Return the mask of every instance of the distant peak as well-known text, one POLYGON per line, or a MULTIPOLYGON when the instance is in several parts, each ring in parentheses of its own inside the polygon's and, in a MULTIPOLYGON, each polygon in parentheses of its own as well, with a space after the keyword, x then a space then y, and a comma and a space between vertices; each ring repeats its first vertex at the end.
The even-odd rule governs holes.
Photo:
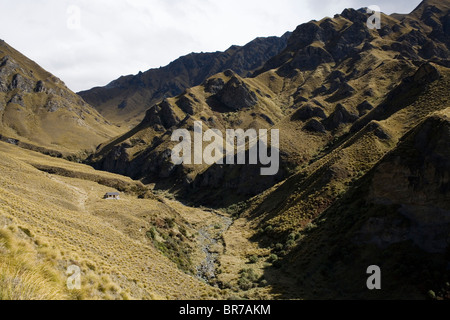
POLYGON ((441 11, 446 11, 450 10, 450 0, 424 0, 412 11, 411 15, 418 17, 420 17, 427 9, 428 8, 433 7, 438 9, 441 11))

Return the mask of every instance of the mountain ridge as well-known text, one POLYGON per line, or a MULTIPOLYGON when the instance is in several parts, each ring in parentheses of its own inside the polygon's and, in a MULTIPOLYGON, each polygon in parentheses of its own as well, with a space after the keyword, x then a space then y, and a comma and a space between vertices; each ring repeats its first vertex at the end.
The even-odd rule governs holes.
MULTIPOLYGON (((209 204, 215 201, 210 192, 217 189, 217 198, 223 190, 220 186, 229 186, 231 193, 239 193, 238 199, 245 200, 288 177, 289 173, 313 160, 316 154, 352 130, 354 134, 374 118, 374 114, 383 108, 377 108, 388 94, 395 95, 394 89, 406 78, 413 76, 426 61, 442 62, 448 59, 448 50, 445 37, 437 32, 434 40, 427 40, 427 34, 432 34, 432 30, 413 16, 407 15, 403 22, 382 14, 383 23, 381 30, 369 30, 365 24, 369 15, 360 10, 345 9, 340 15, 300 25, 292 34, 285 49, 254 74, 247 78, 236 75, 231 70, 210 77, 200 85, 186 90, 181 95, 164 100, 149 109, 143 122, 121 138, 102 146, 87 161, 98 169, 129 175, 135 178, 167 187, 165 180, 186 198, 195 199, 199 198, 208 199, 209 204), (281 129, 281 170, 275 179, 259 179, 257 184, 248 185, 243 177, 257 169, 251 166, 231 167, 214 165, 209 167, 174 167, 166 155, 171 148, 170 133, 178 124, 185 128, 190 128, 182 119, 202 121, 211 128, 241 128, 245 130, 250 128, 281 129), (429 41, 435 42, 431 58, 422 48, 428 46, 429 41), (228 89, 229 83, 235 83, 240 96, 228 89), (206 187, 208 195, 201 192, 206 187)), ((434 10, 433 15, 438 21, 445 20, 445 12, 434 10)), ((434 25, 435 30, 440 30, 441 25, 434 25)), ((386 135, 379 129, 380 136, 386 135)))
POLYGON ((232 46, 224 52, 198 53, 191 53, 175 60, 167 66, 142 72, 136 75, 123 76, 113 81, 104 87, 99 87, 77 93, 109 119, 118 123, 124 123, 136 124, 141 121, 146 110, 162 99, 178 95, 184 90, 190 87, 197 86, 210 76, 228 69, 232 69, 241 76, 246 76, 259 67, 268 58, 278 53, 285 45, 290 32, 286 32, 282 37, 257 38, 243 46, 232 46))
MULTIPOLYGON (((0 106, 17 117, 1 111, 0 137, 9 143, 0 142, 0 224, 7 226, 0 229, 0 283, 0 297, 10 296, 10 284, 27 282, 31 273, 45 285, 33 291, 47 296, 56 287, 55 297, 115 299, 287 299, 450 300, 450 91, 449 36, 450 1, 425 0, 409 14, 382 15, 381 29, 372 30, 367 27, 368 12, 348 8, 333 17, 302 24, 288 37, 285 48, 244 76, 231 68, 210 75, 190 73, 182 61, 179 71, 188 79, 198 77, 199 83, 169 97, 165 87, 157 101, 140 105, 143 120, 130 129, 113 127, 81 99, 41 69, 31 72, 27 60, 9 50, 15 59, 6 58, 0 46, 0 106), (280 171, 275 176, 260 176, 261 164, 173 164, 170 156, 176 142, 170 138, 177 128, 192 132, 199 121, 203 130, 218 129, 224 138, 227 129, 279 130, 280 171), (6 136, 13 133, 19 138, 43 148, 57 145, 37 131, 19 130, 27 122, 24 113, 39 120, 42 115, 54 114, 68 117, 72 122, 57 117, 46 124, 57 129, 58 136, 74 134, 85 140, 83 146, 99 142, 82 164, 54 158, 19 148, 26 143, 6 136), (83 290, 68 293, 63 278, 69 264, 82 268, 83 290), (378 266, 382 274, 382 290, 368 290, 368 266, 378 266), (98 133, 98 140, 92 139, 70 123, 79 123, 80 115, 101 125, 86 130, 98 133), (119 201, 102 200, 104 193, 122 191, 119 201)), ((111 105, 117 110, 125 91, 136 96, 136 103, 150 92, 138 93, 152 80, 141 74, 110 83, 110 89, 121 97, 111 105)), ((68 144, 65 151, 82 147, 68 144)))

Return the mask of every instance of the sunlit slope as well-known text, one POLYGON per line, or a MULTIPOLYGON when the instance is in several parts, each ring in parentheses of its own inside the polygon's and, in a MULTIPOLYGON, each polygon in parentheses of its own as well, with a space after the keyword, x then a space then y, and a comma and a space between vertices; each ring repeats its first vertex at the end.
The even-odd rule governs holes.
MULTIPOLYGON (((91 181, 48 174, 35 168, 36 163, 50 167, 54 166, 83 174, 92 174, 94 170, 87 167, 52 158, 6 144, 0 143, 0 165, 2 174, 0 178, 0 218, 2 231, 13 230, 12 242, 23 241, 29 249, 29 261, 36 261, 36 269, 41 263, 57 275, 57 280, 42 275, 40 282, 49 288, 57 287, 61 293, 56 292, 54 298, 72 297, 86 299, 136 298, 141 299, 200 299, 206 297, 214 297, 216 291, 193 277, 181 272, 175 264, 154 248, 146 234, 151 226, 150 222, 154 219, 170 218, 180 222, 180 215, 159 200, 139 199, 131 192, 122 194, 121 201, 109 201, 101 200, 104 194, 115 189, 91 181), (82 290, 78 292, 68 292, 65 288, 66 268, 71 265, 79 265, 82 271, 82 290), (45 254, 41 253, 44 249, 52 252, 45 254)), ((97 173, 106 180, 111 179, 123 180, 127 183, 134 184, 130 179, 106 173, 97 173)), ((10 275, 13 271, 5 271, 7 265, 1 264, 2 272, 10 275)), ((3 253, 7 256, 12 252, 7 250, 3 253)))
POLYGON ((85 150, 91 150, 101 143, 121 133, 121 129, 108 123, 98 112, 87 104, 78 96, 67 88, 63 82, 11 47, 5 41, 0 41, 0 133, 3 141, 9 139, 16 144, 25 143, 63 153, 78 153, 85 150))

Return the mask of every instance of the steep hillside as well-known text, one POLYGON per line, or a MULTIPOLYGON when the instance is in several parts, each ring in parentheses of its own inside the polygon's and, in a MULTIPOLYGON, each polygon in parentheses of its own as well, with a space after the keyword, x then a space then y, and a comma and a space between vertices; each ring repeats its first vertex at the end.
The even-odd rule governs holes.
MULTIPOLYGON (((225 53, 192 55, 181 58, 168 67, 116 80, 107 87, 94 89, 88 94, 118 122, 129 111, 131 124, 141 111, 144 119, 129 131, 101 136, 97 130, 112 127, 55 79, 5 45, 9 53, 0 64, 0 96, 9 101, 2 112, 6 143, 0 143, 0 298, 101 299, 227 299, 450 299, 450 92, 449 32, 450 1, 424 0, 411 14, 382 15, 381 30, 370 30, 365 23, 370 15, 364 10, 346 9, 336 16, 300 25, 291 35, 283 51, 278 46, 280 38, 260 39, 247 48, 232 47, 225 53), (193 134, 201 122, 201 133, 216 128, 214 142, 226 147, 226 129, 279 129, 279 143, 280 165, 276 175, 263 176, 260 164, 172 164, 173 132, 182 128, 193 134), (82 144, 100 143, 82 165, 20 148, 33 142, 44 148, 58 146, 66 151, 82 144), (57 122, 67 126, 55 138, 68 139, 76 134, 83 138, 68 146, 48 143, 43 133, 56 127, 44 126, 44 112, 61 116, 57 122), (93 136, 86 136, 62 117, 80 111, 86 120, 97 117, 103 126, 83 127, 93 136), (64 286, 65 272, 71 264, 82 268, 82 291, 70 291, 64 286), (381 267, 382 290, 369 290, 367 268, 374 265, 381 267), (74 105, 57 105, 51 113, 36 102, 54 97, 56 89, 61 91, 58 101, 81 102, 74 105), (121 201, 102 200, 104 193, 121 191, 121 201), (245 49, 260 57, 253 62, 246 58, 245 49), (31 116, 19 118, 21 105, 31 116), (6 133, 19 135, 23 141, 11 139, 6 133), (163 97, 169 91, 174 97, 163 97)), ((258 147, 259 152, 278 143, 271 139, 258 147)), ((250 159, 250 142, 241 154, 250 159)), ((190 150, 195 159, 196 149, 192 144, 190 150)))
MULTIPOLYGON (((233 275, 247 263, 250 255, 255 255, 264 262, 270 256, 274 256, 275 268, 260 272, 275 289, 271 294, 279 294, 284 297, 316 298, 399 298, 424 297, 424 292, 416 288, 409 295, 400 288, 396 292, 394 283, 390 293, 381 292, 378 297, 365 292, 365 282, 359 282, 359 287, 351 292, 353 273, 360 272, 360 280, 366 275, 362 265, 372 258, 376 261, 366 266, 383 262, 382 258, 373 256, 371 250, 364 255, 354 247, 362 244, 355 240, 353 225, 354 220, 363 221, 369 217, 366 213, 375 214, 379 217, 384 217, 391 211, 381 206, 362 203, 367 193, 359 187, 367 182, 375 167, 379 168, 392 154, 402 154, 401 159, 395 162, 399 166, 417 162, 419 156, 412 146, 403 141, 411 139, 412 135, 429 129, 430 123, 447 123, 450 100, 447 88, 450 83, 450 69, 443 67, 434 68, 430 65, 424 65, 413 77, 406 79, 398 88, 410 87, 414 89, 395 96, 388 96, 385 102, 372 112, 377 113, 378 108, 385 111, 383 119, 373 120, 356 133, 347 135, 330 147, 314 162, 286 180, 250 200, 249 206, 224 237, 228 247, 234 247, 221 258, 222 265, 228 270, 219 277, 229 282, 238 281, 233 275), (363 261, 345 260, 349 271, 343 275, 329 271, 333 264, 345 256, 368 258, 363 261), (327 233, 320 233, 320 243, 317 237, 308 237, 319 226, 326 226, 327 233), (289 269, 296 261, 309 266, 304 269, 289 269), (316 271, 322 273, 310 281, 308 276, 316 271), (352 246, 341 248, 339 242, 351 242, 352 246), (257 249, 249 246, 246 239, 253 240, 257 249), (431 77, 438 69, 440 74, 438 79, 431 77), (245 233, 245 238, 236 236, 245 233), (330 217, 329 211, 336 212, 330 217)), ((425 192, 430 198, 442 199, 436 202, 443 214, 450 211, 450 204, 446 199, 448 180, 445 167, 448 143, 445 138, 446 126, 438 125, 443 134, 427 135, 427 142, 421 141, 423 145, 439 148, 436 153, 441 154, 436 161, 443 162, 443 172, 434 175, 435 169, 417 168, 431 174, 418 180, 427 184, 441 186, 429 191, 424 185, 416 186, 415 182, 422 173, 413 171, 407 178, 416 194, 407 199, 404 183, 397 180, 397 176, 380 181, 378 187, 387 189, 384 195, 401 207, 410 208, 416 198, 418 207, 410 210, 418 210, 424 214, 433 214, 432 202, 422 205, 420 193, 425 192)), ((426 239, 434 227, 422 230, 416 236, 426 239)), ((382 234, 384 228, 379 228, 372 232, 374 237, 390 237, 382 234)), ((418 264, 428 261, 418 252, 418 264)), ((441 222, 448 235, 448 230, 445 216, 441 222)), ((385 174, 396 175, 396 171, 386 170, 385 174)), ((255 269, 263 268, 264 264, 260 263, 255 269)), ((428 151, 421 150, 420 158, 428 151)), ((438 275, 445 274, 441 268, 438 275)), ((397 169, 408 175, 408 171, 397 169)))
POLYGON ((60 153, 64 154, 75 153, 85 150, 92 152, 97 145, 119 134, 121 130, 107 122, 99 113, 66 87, 63 82, 40 67, 4 42, 0 40, 0 132, 1 140, 31 148, 56 154, 60 153))
MULTIPOLYGON (((238 174, 243 166, 237 166, 238 171, 232 174, 222 172, 213 174, 211 179, 200 174, 208 175, 208 164, 175 166, 171 160, 171 149, 177 144, 171 141, 171 136, 174 128, 193 130, 195 121, 201 121, 203 125, 202 132, 212 128, 225 133, 225 129, 268 129, 282 118, 284 112, 268 93, 272 91, 258 81, 243 79, 232 71, 228 70, 223 73, 211 77, 200 86, 189 89, 183 94, 174 98, 166 99, 148 110, 145 118, 136 128, 109 143, 102 144, 95 154, 89 158, 87 162, 96 168, 129 176, 135 179, 142 179, 146 183, 154 183, 158 189, 170 189, 181 194, 186 192, 190 187, 198 184, 201 188, 211 183, 220 186, 224 178, 228 180, 227 184, 231 189, 248 180, 238 174)), ((244 191, 246 196, 256 194, 282 178, 283 172, 267 181, 258 178, 259 167, 254 167, 247 174, 261 182, 261 186, 254 185, 250 190, 244 191)), ((232 165, 224 170, 234 170, 232 165)), ((230 197, 227 201, 232 202, 236 200, 230 197)), ((217 196, 211 193, 209 197, 214 198, 217 196)), ((198 198, 203 197, 197 193, 198 198)), ((197 200, 191 197, 191 201, 197 200)))
POLYGON ((302 232, 302 236, 291 252, 280 263, 295 277, 297 296, 313 299, 357 298, 378 299, 450 299, 450 254, 449 240, 450 228, 450 190, 449 185, 450 161, 450 108, 441 112, 434 114, 405 136, 397 147, 384 158, 365 177, 361 179, 339 200, 326 210, 313 226, 302 232), (372 265, 378 265, 382 271, 382 290, 367 291, 366 283, 368 276, 365 270, 372 265))
POLYGON ((125 76, 113 81, 109 85, 81 92, 79 94, 86 101, 94 107, 109 120, 119 125, 132 126, 137 125, 143 118, 147 110, 153 105, 168 97, 172 97, 180 94, 186 89, 200 84, 209 77, 217 73, 230 69, 242 76, 246 76, 263 65, 267 60, 280 52, 285 46, 290 33, 288 32, 281 37, 258 38, 244 46, 233 46, 224 52, 206 53, 192 53, 176 60, 167 66, 142 72, 137 75, 125 76))

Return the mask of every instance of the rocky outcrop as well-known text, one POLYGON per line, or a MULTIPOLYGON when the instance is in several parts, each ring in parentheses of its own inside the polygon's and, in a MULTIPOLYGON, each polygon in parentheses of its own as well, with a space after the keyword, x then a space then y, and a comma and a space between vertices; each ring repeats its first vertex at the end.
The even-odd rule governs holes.
POLYGON ((34 92, 39 93, 45 92, 46 90, 44 82, 41 80, 39 80, 39 82, 38 80, 34 89, 34 92))
POLYGON ((160 131, 164 131, 164 129, 168 129, 176 125, 180 120, 174 112, 170 103, 166 99, 164 101, 148 110, 144 119, 143 123, 149 126, 151 126, 160 131))
POLYGON ((367 128, 369 132, 373 132, 375 136, 382 140, 387 140, 391 138, 390 134, 388 133, 380 123, 376 121, 371 121, 367 127, 367 128))
POLYGON ((15 94, 8 102, 8 104, 11 103, 19 105, 22 107, 26 106, 25 105, 24 103, 23 96, 20 94, 15 94))
POLYGON ((296 121, 296 120, 305 121, 313 118, 317 118, 324 119, 327 117, 323 109, 317 106, 314 106, 310 104, 306 104, 308 105, 303 106, 292 115, 291 120, 296 121))
POLYGON ((410 103, 414 101, 415 97, 425 90, 427 86, 440 78, 440 74, 438 69, 430 63, 423 63, 417 70, 414 75, 404 78, 400 84, 389 93, 384 101, 367 115, 359 120, 352 126, 351 131, 355 132, 361 129, 371 121, 374 120, 380 121, 385 119, 410 103))
POLYGON ((201 108, 200 102, 199 101, 195 96, 194 94, 190 93, 189 94, 185 94, 180 97, 176 103, 179 108, 183 111, 189 115, 193 115, 197 112, 201 112, 200 108, 201 108))
POLYGON ((12 79, 9 90, 10 89, 11 90, 17 89, 23 92, 24 92, 28 93, 33 91, 34 85, 33 81, 30 80, 26 78, 20 74, 15 74, 12 79))
POLYGON ((345 82, 338 85, 337 92, 333 95, 325 100, 328 102, 332 102, 331 103, 351 97, 355 92, 355 90, 351 85, 346 82, 345 82))
POLYGON ((224 80, 221 78, 213 78, 208 80, 207 80, 204 85, 205 89, 205 92, 216 94, 222 90, 224 88, 225 84, 224 80))
POLYGON ((9 90, 10 84, 10 77, 13 73, 14 72, 20 68, 15 62, 12 58, 7 55, 0 59, 0 92, 5 92, 9 90))
POLYGON ((359 113, 360 118, 361 117, 368 113, 370 111, 374 109, 374 106, 368 102, 366 101, 363 102, 357 106, 357 109, 359 113))
POLYGON ((305 130, 310 132, 321 133, 326 133, 326 129, 324 125, 322 123, 315 119, 312 119, 307 122, 303 128, 305 130))
POLYGON ((322 64, 326 63, 330 63, 334 62, 332 55, 323 48, 318 46, 309 45, 304 49, 297 52, 294 56, 290 65, 292 68, 296 68, 302 70, 313 70, 322 64))
POLYGON ((228 108, 233 111, 237 111, 241 109, 246 108, 252 107, 257 104, 258 100, 257 96, 255 92, 251 91, 247 84, 246 84, 235 76, 234 75, 216 95, 217 99, 228 108))
POLYGON ((353 123, 358 119, 358 116, 354 114, 349 112, 342 104, 337 104, 335 111, 325 120, 324 119, 324 124, 327 129, 328 130, 332 130, 337 129, 340 125, 344 124, 353 123))

